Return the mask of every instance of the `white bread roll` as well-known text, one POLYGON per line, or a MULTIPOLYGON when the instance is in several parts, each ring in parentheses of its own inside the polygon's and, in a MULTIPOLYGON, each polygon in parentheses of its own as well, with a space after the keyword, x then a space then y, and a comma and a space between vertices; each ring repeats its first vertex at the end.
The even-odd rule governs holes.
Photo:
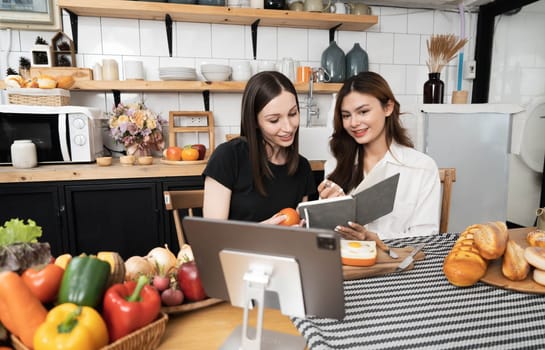
POLYGON ((4 80, 4 82, 6 86, 6 88, 20 88, 24 87, 25 83, 24 79, 19 75, 8 75, 4 80))
POLYGON ((473 233, 476 246, 482 257, 489 260, 493 260, 500 257, 504 254, 506 247, 508 238, 507 226, 502 222, 497 221, 495 222, 489 222, 485 224, 478 224, 470 226, 469 230, 473 233))
POLYGON ((545 248, 541 247, 534 247, 530 246, 525 249, 524 256, 528 263, 536 268, 536 269, 545 270, 545 248))
POLYGON ((537 283, 545 286, 545 270, 535 269, 534 268, 533 275, 533 280, 537 283))
POLYGON ((526 260, 524 256, 525 250, 513 240, 509 239, 507 243, 506 249, 503 257, 502 266, 502 272, 505 277, 513 281, 517 281, 524 280, 527 276, 530 271, 530 266, 526 260))
POLYGON ((536 246, 545 247, 545 231, 537 229, 537 230, 529 232, 527 235, 527 241, 530 246, 536 246))

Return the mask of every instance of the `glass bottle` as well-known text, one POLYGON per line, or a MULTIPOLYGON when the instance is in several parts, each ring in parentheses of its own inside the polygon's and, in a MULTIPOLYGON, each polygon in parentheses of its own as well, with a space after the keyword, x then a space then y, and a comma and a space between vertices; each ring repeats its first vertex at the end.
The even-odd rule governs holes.
POLYGON ((424 83, 423 90, 423 102, 430 104, 442 104, 444 96, 444 82, 440 80, 440 73, 429 73, 429 79, 424 83))
POLYGON ((341 83, 345 81, 346 68, 345 55, 343 50, 337 45, 335 41, 331 41, 329 47, 322 53, 321 60, 321 65, 329 74, 330 78, 329 82, 336 83, 341 83))
POLYGON ((368 71, 368 55, 364 49, 358 44, 360 43, 355 43, 352 49, 347 53, 346 58, 346 71, 345 78, 349 78, 358 74, 358 73, 368 71))

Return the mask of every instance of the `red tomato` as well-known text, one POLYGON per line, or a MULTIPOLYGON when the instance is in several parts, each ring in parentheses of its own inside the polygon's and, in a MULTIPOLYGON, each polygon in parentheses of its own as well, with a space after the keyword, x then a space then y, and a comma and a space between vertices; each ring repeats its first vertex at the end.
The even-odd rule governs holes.
POLYGON ((184 161, 194 161, 199 159, 199 152, 198 150, 193 148, 190 146, 186 147, 184 147, 181 154, 181 159, 184 161))
POLYGON ((300 223, 300 217, 298 213, 295 209, 291 208, 285 208, 281 210, 274 216, 282 215, 286 215, 287 218, 278 225, 290 226, 297 225, 300 223))
POLYGON ((180 161, 182 158, 182 149, 179 147, 175 146, 171 146, 167 148, 164 153, 165 159, 173 161, 180 161))
POLYGON ((36 297, 43 303, 53 302, 56 298, 62 279, 64 272, 63 268, 55 264, 47 264, 42 268, 32 267, 25 270, 22 274, 22 279, 36 297))

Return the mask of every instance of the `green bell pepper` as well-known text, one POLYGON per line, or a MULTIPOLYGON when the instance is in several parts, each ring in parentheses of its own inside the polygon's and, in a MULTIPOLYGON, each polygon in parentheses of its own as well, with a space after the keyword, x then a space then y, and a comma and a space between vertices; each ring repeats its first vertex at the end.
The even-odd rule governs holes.
POLYGON ((80 306, 89 306, 95 308, 102 302, 102 298, 107 286, 108 279, 110 274, 110 265, 106 262, 92 256, 80 255, 71 259, 64 273, 58 295, 58 304, 65 303, 73 303, 80 306))

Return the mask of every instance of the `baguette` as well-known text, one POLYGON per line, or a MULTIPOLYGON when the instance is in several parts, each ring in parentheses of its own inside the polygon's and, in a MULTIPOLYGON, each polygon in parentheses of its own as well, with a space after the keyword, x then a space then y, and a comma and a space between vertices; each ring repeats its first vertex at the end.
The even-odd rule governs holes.
POLYGON ((470 226, 469 230, 473 233, 476 246, 481 256, 486 259, 491 260, 497 259, 503 255, 507 246, 508 234, 506 225, 502 222, 497 221, 495 222, 491 222, 484 224, 478 224, 470 226))
POLYGON ((526 278, 530 271, 530 266, 527 261, 525 257, 525 250, 513 240, 509 239, 507 243, 506 249, 503 257, 502 266, 502 272, 504 276, 510 280, 515 281, 520 281, 526 278))

